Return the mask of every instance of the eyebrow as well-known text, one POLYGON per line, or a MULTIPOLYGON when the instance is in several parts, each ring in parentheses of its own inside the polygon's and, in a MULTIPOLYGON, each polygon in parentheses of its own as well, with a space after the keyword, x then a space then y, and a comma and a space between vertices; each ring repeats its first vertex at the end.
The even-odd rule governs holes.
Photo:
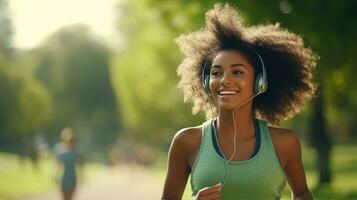
MULTIPOLYGON (((248 68, 243 64, 237 63, 239 64, 232 64, 231 67, 236 67, 241 66, 245 68, 248 68)), ((213 65, 212 64, 212 68, 222 68, 222 66, 217 64, 213 65)))

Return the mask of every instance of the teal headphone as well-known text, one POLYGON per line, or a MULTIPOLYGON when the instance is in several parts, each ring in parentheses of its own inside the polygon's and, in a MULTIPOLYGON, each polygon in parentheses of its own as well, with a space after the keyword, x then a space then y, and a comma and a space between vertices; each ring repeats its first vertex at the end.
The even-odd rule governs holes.
MULTIPOLYGON (((263 93, 267 91, 268 85, 267 79, 266 72, 265 68, 264 63, 259 53, 254 50, 259 59, 261 64, 262 72, 258 74, 255 80, 254 90, 254 94, 257 95, 263 93)), ((202 79, 203 87, 205 91, 208 95, 211 95, 211 90, 209 86, 210 78, 210 66, 208 66, 208 62, 205 62, 202 72, 202 79)))

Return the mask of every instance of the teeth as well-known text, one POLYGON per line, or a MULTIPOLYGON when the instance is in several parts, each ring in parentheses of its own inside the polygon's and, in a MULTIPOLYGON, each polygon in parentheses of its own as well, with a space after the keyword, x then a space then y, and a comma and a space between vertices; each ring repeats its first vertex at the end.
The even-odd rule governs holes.
POLYGON ((219 91, 219 94, 222 95, 233 95, 238 93, 235 91, 219 91))

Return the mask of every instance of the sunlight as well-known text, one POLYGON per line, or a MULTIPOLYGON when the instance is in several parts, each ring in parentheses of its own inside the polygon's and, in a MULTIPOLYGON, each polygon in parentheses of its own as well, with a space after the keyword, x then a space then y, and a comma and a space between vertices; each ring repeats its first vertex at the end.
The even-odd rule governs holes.
POLYGON ((11 0, 9 3, 14 31, 14 44, 16 48, 31 48, 37 45, 48 36, 63 26, 80 23, 86 24, 91 28, 93 32, 101 37, 109 44, 113 44, 113 40, 115 40, 115 26, 114 26, 116 14, 115 6, 119 0, 91 0, 93 1, 79 0, 11 0))

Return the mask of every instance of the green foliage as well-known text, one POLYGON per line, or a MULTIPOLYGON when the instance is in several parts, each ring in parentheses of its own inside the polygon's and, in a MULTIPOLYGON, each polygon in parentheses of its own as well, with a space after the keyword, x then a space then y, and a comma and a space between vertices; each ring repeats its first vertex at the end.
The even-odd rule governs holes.
POLYGON ((45 42, 45 44, 41 49, 44 56, 40 62, 40 66, 36 70, 36 75, 42 80, 52 86, 51 90, 56 98, 65 101, 69 104, 73 104, 68 108, 85 115, 99 107, 109 107, 113 106, 113 100, 112 91, 109 80, 108 66, 109 64, 109 52, 104 45, 96 41, 90 34, 86 27, 78 26, 64 28, 53 35, 45 42))
POLYGON ((52 99, 44 85, 37 81, 29 72, 21 69, 27 68, 28 63, 24 62, 17 62, 18 54, 12 49, 12 31, 11 22, 8 9, 7 1, 0 0, 0 83, 1 87, 0 98, 0 148, 4 150, 15 152, 24 155, 26 149, 30 149, 31 137, 52 118, 53 105, 52 104, 52 99))
POLYGON ((13 33, 12 26, 9 14, 8 3, 6 0, 0 0, 0 46, 0 54, 10 55, 12 51, 12 35, 13 33))
POLYGON ((73 25, 59 30, 44 41, 41 46, 30 51, 23 53, 23 62, 32 63, 25 70, 30 71, 40 82, 44 84, 50 93, 54 100, 54 119, 44 128, 46 132, 58 133, 61 129, 67 126, 73 126, 79 135, 83 134, 87 144, 95 144, 90 146, 90 150, 103 151, 103 145, 113 144, 119 128, 118 110, 116 106, 116 100, 110 80, 109 70, 110 54, 109 49, 91 33, 87 26, 79 25, 73 25))
POLYGON ((37 81, 30 76, 22 74, 10 63, 0 58, 0 85, 2 86, 2 90, 0 94, 0 129, 2 134, 5 132, 12 132, 24 134, 25 133, 32 132, 37 129, 51 118, 52 110, 51 99, 46 89, 37 81))
POLYGON ((16 126, 19 130, 19 132, 25 132, 28 130, 35 130, 45 123, 47 123, 51 118, 53 113, 52 110, 52 100, 49 95, 47 89, 40 83, 36 80, 30 77, 26 77, 19 83, 20 87, 18 91, 18 95, 19 99, 18 98, 19 107, 22 111, 16 118, 15 122, 16 126))
POLYGON ((112 77, 114 86, 122 113, 122 119, 126 132, 137 136, 141 136, 142 140, 156 142, 168 141, 178 129, 188 125, 193 125, 199 123, 200 116, 191 117, 189 105, 182 104, 183 96, 176 87, 178 80, 176 73, 176 68, 179 62, 179 56, 177 48, 174 46, 173 39, 177 36, 175 31, 168 29, 162 19, 160 9, 153 8, 149 8, 145 2, 135 2, 129 1, 122 4, 121 15, 126 18, 119 25, 120 30, 126 35, 127 43, 126 49, 113 60, 112 69, 112 77))

